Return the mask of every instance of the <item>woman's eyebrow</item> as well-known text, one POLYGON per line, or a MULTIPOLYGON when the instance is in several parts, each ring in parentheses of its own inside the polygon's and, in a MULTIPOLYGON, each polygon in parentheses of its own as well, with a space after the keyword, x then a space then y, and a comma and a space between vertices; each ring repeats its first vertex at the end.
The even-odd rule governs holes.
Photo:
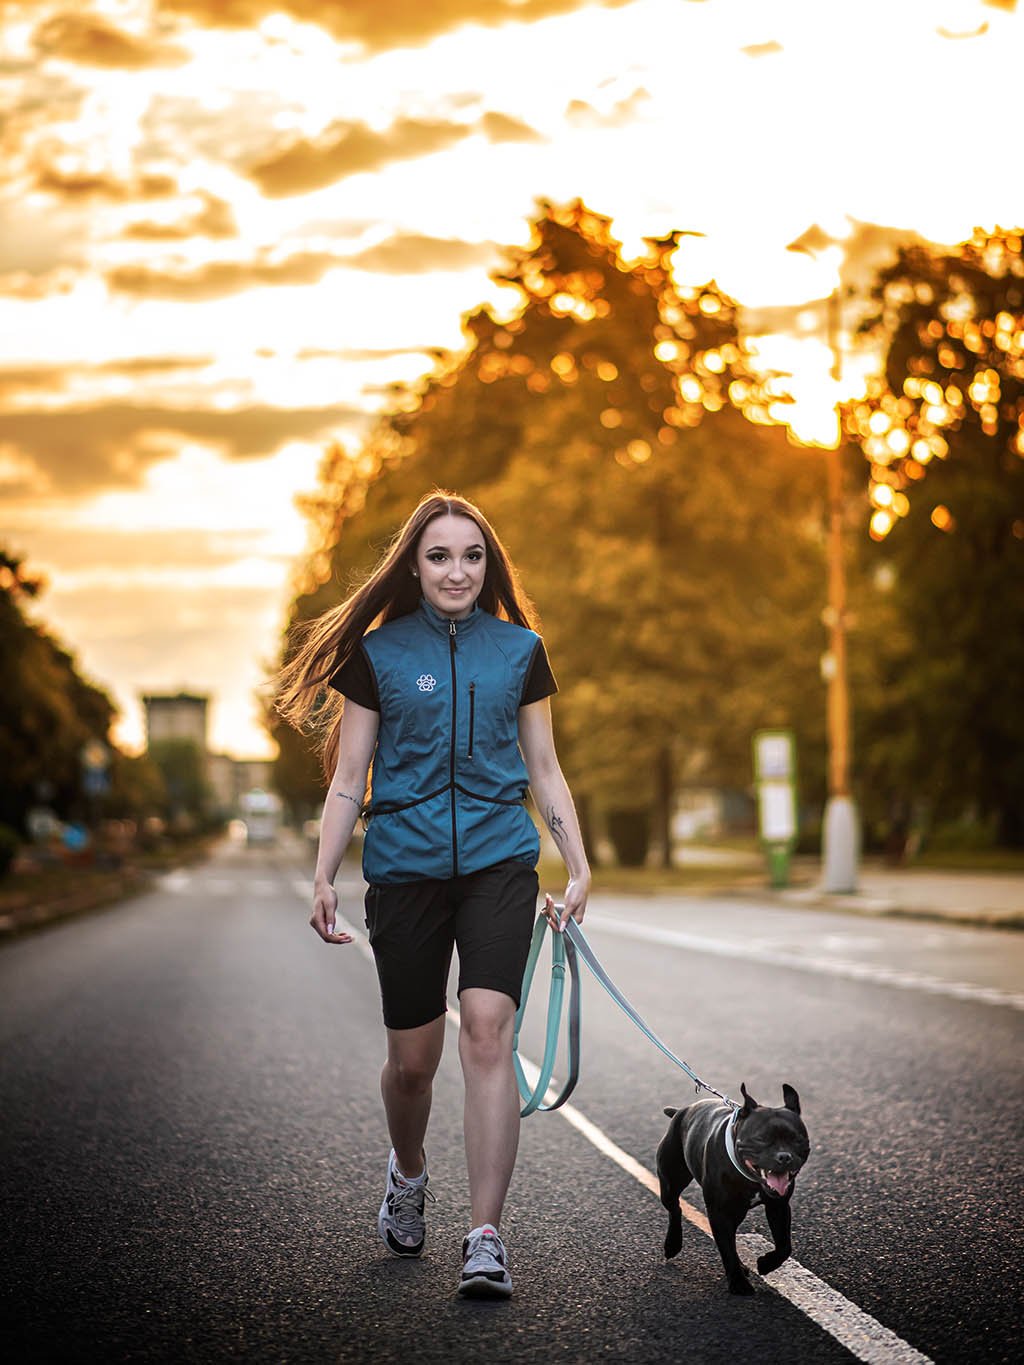
MULTIPOLYGON (((427 548, 423 553, 428 554, 437 551, 441 551, 445 553, 450 553, 449 547, 442 545, 434 545, 427 548)), ((471 550, 483 550, 484 546, 478 542, 465 547, 463 554, 471 550)))

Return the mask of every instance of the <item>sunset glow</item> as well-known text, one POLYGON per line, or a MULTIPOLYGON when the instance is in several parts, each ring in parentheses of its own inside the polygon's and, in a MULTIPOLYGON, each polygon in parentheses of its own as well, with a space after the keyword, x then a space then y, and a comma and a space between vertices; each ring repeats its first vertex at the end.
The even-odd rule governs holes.
MULTIPOLYGON (((461 315, 487 302, 503 317, 509 292, 491 279, 506 246, 525 244, 537 199, 584 202, 609 217, 627 258, 641 255, 645 239, 686 230, 672 263, 681 292, 712 280, 740 306, 759 367, 777 374, 771 413, 812 444, 835 445, 837 400, 853 401, 871 461, 872 534, 882 538, 904 512, 909 485, 948 451, 943 433, 968 403, 985 420, 999 402, 997 372, 980 360, 985 343, 1020 358, 1024 338, 1009 314, 983 339, 954 315, 939 343, 966 357, 962 381, 881 400, 869 383, 876 357, 854 343, 864 289, 898 244, 922 238, 949 243, 1024 217, 1019 188, 1004 172, 1005 138, 983 135, 971 110, 1015 99, 1024 51, 1017 7, 962 0, 820 4, 819 0, 656 0, 391 6, 253 0, 251 27, 218 27, 214 0, 99 0, 75 5, 40 0, 0 10, 0 56, 7 72, 0 213, 0 525, 4 540, 50 580, 38 610, 122 706, 121 739, 141 743, 140 692, 183 687, 215 693, 213 746, 239 753, 266 753, 252 698, 275 654, 293 572, 307 535, 293 497, 314 487, 320 452, 333 439, 355 452, 375 415, 462 342, 461 315), (841 377, 833 381, 825 301, 839 289, 841 377), (814 223, 827 243, 812 258, 786 249, 814 223), (970 166, 962 191, 950 194, 948 172, 970 166), (921 118, 934 92, 946 111, 921 118)), ((664 341, 657 358, 680 369, 678 407, 666 409, 657 446, 670 449, 689 404, 722 405, 727 357, 709 350, 696 371, 664 341)), ((551 301, 554 312, 586 320, 600 306, 582 281, 551 301)), ((558 357, 529 387, 575 383, 572 357, 558 357)), ((620 460, 642 466, 655 447, 631 440, 620 460)), ((611 431, 622 419, 610 403, 598 418, 611 431)))

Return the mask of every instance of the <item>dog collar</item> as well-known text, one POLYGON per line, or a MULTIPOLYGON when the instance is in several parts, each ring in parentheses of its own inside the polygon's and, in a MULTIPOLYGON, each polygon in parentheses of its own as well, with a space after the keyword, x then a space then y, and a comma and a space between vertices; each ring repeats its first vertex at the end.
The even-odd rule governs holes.
POLYGON ((734 1167, 748 1180, 754 1183, 760 1184, 759 1177, 750 1173, 740 1162, 736 1153, 734 1131, 739 1111, 734 1109, 730 1116, 725 1122, 724 1127, 725 1145, 727 1153, 734 1167))

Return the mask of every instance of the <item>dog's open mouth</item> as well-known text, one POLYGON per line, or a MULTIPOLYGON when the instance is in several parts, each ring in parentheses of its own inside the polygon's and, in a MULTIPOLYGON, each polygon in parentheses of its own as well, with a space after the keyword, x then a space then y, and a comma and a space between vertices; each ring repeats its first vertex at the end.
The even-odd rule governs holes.
POLYGON ((773 1172, 758 1167, 747 1158, 746 1164, 750 1170, 756 1174, 769 1193, 778 1197, 785 1197, 792 1187, 796 1172, 773 1172))

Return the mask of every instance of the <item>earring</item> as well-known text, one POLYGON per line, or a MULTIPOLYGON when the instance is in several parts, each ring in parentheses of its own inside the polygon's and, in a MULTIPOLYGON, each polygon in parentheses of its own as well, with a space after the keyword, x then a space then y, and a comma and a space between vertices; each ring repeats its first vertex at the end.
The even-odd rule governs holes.
POLYGON ((417 570, 413 569, 412 571, 411 569, 412 575, 413 577, 417 579, 419 578, 419 574, 417 570))

